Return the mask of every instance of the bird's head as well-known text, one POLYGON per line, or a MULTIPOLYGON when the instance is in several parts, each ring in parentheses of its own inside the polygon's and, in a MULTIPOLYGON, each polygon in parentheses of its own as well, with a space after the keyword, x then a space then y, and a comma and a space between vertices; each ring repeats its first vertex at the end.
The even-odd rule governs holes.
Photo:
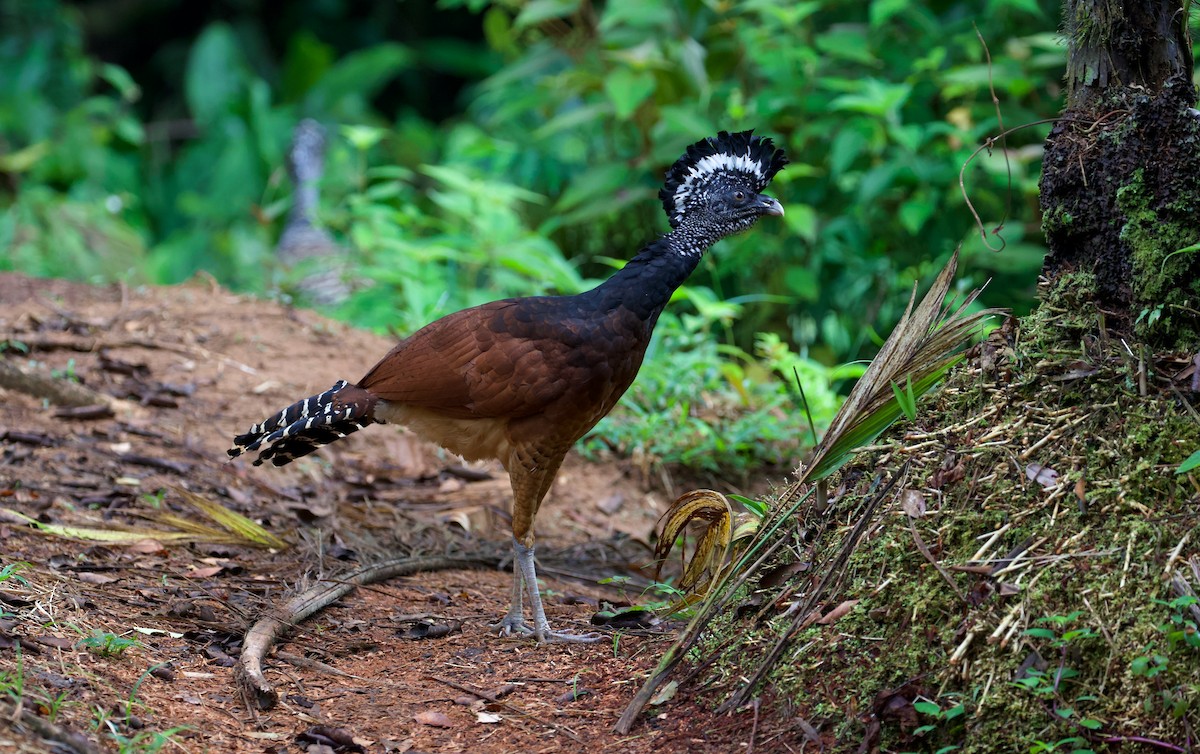
POLYGON ((288 167, 292 178, 298 183, 320 180, 323 170, 323 164, 326 145, 326 129, 316 120, 306 118, 296 125, 293 131, 293 138, 289 151, 288 167))
POLYGON ((776 148, 771 139, 753 136, 752 131, 732 133, 722 131, 715 137, 710 137, 689 146, 686 152, 666 173, 666 181, 659 193, 672 228, 693 227, 716 239, 748 229, 763 215, 784 215, 783 206, 775 199, 760 193, 787 161, 784 151, 776 148))

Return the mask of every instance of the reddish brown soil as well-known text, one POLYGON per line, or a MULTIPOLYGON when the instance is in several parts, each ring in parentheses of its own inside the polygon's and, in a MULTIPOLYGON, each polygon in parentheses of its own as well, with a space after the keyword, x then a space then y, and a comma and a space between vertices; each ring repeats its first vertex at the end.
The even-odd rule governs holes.
MULTIPOLYGON (((375 427, 284 469, 257 468, 224 455, 231 436, 294 399, 325 389, 337 378, 355 378, 389 347, 389 340, 276 304, 239 297, 205 281, 164 289, 100 288, 0 274, 0 357, 65 374, 100 392, 147 404, 101 419, 62 418, 48 401, 0 387, 0 506, 54 525, 164 528, 163 511, 202 521, 184 502, 182 488, 245 515, 294 544, 276 553, 239 544, 177 544, 147 533, 135 543, 97 543, 39 534, 7 511, 0 526, 0 565, 31 564, 0 585, 0 696, 0 716, 0 751, 117 751, 120 738, 135 740, 129 751, 154 751, 155 733, 179 728, 161 750, 199 752, 405 752, 542 752, 589 749, 616 752, 725 752, 743 750, 752 739, 750 713, 717 719, 685 694, 652 709, 630 738, 618 739, 610 728, 671 639, 669 625, 654 632, 610 634, 594 645, 538 645, 523 639, 496 639, 486 629, 507 607, 509 574, 493 570, 432 572, 359 590, 300 625, 267 661, 267 676, 280 692, 280 704, 266 711, 249 708, 240 697, 233 670, 244 630, 256 617, 320 575, 336 575, 364 562, 434 547, 500 552, 506 541, 507 480, 496 467, 480 482, 450 470, 457 462, 392 427, 375 427), (104 632, 139 642, 122 653, 103 655, 78 642, 104 632), (443 638, 416 640, 401 635, 416 617, 458 628, 443 638), (73 748, 32 732, 29 709, 49 735, 77 741, 73 748), (321 740, 318 726, 340 730, 354 741, 321 740), (462 688, 500 693, 498 703, 470 698, 462 688)), ((647 491, 618 464, 590 465, 573 459, 561 475, 538 521, 548 611, 555 626, 587 630, 597 599, 619 601, 622 593, 593 583, 649 559, 644 548, 667 495, 647 491), (576 573, 592 579, 592 586, 560 577, 576 573)), ((756 751, 781 750, 766 743, 764 722, 756 751)))

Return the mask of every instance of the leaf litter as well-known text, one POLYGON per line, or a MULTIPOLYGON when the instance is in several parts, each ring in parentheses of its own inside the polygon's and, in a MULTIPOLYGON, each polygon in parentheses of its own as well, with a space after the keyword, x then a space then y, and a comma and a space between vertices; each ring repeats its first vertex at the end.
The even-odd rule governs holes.
MULTIPOLYGON (((281 403, 362 371, 391 343, 306 312, 236 296, 201 280, 173 288, 104 288, 0 274, 0 341, 25 345, 22 352, 0 352, 0 362, 20 361, 47 375, 70 367, 86 386, 80 408, 68 408, 10 388, 0 393, 0 673, 25 680, 22 708, 0 701, 18 751, 43 751, 49 739, 68 752, 116 751, 116 740, 167 731, 184 749, 228 752, 341 751, 539 751, 570 738, 626 752, 729 751, 739 746, 750 717, 716 718, 690 694, 680 693, 632 740, 610 733, 616 717, 664 647, 670 626, 622 631, 607 645, 566 646, 497 639, 486 628, 506 609, 510 574, 496 569, 425 572, 350 592, 325 610, 294 626, 263 667, 283 693, 279 706, 265 711, 240 696, 235 677, 248 626, 305 587, 404 552, 502 552, 507 544, 507 482, 500 468, 468 468, 390 427, 353 438, 269 475, 223 456, 229 437, 281 403), (406 642, 395 614, 429 612, 434 637, 406 642), (432 675, 468 689, 485 707, 454 705, 455 692, 432 675), (414 717, 425 710, 448 717, 451 727, 422 725, 414 717), (131 641, 118 655, 79 646, 89 636, 97 647, 131 641)), ((618 464, 593 466, 571 459, 538 522, 548 610, 555 624, 586 626, 596 604, 640 597, 653 527, 666 502, 618 464), (593 583, 616 573, 631 577, 627 594, 593 583), (591 578, 591 587, 554 578, 556 571, 591 578)))

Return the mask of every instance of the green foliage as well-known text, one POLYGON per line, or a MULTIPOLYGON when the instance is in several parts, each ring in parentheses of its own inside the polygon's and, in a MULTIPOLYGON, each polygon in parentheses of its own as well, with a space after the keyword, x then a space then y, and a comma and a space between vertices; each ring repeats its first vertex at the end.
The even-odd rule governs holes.
MULTIPOLYGON (((1064 61, 1053 32, 1058 3, 999 2, 984 16, 973 3, 900 2, 849 4, 828 0, 763 0, 732 4, 614 0, 599 8, 577 3, 491 3, 484 16, 489 41, 508 63, 480 86, 467 111, 493 134, 516 145, 519 183, 553 193, 565 183, 548 221, 591 254, 606 254, 609 239, 621 236, 632 201, 653 196, 654 181, 643 177, 633 187, 608 158, 615 149, 648 166, 666 165, 691 134, 751 126, 782 137, 794 162, 774 183, 788 212, 785 225, 726 243, 706 270, 715 290, 762 290, 790 301, 790 306, 760 307, 736 325, 741 340, 763 330, 787 331, 803 349, 817 349, 824 360, 853 358, 870 346, 865 323, 888 326, 899 316, 911 278, 930 274, 959 241, 969 241, 963 253, 977 273, 999 277, 992 293, 1007 304, 1030 293, 1043 250, 1024 238, 1018 222, 1035 202, 1038 152, 1017 149, 975 162, 967 177, 973 201, 990 227, 1009 218, 1006 254, 985 253, 957 189, 959 167, 983 139, 999 130, 988 88, 993 81, 1009 125, 1056 113, 1058 71, 1064 61), (990 68, 972 23, 979 23, 995 62, 990 68), (528 22, 535 6, 540 25, 528 22)), ((1007 146, 1037 143, 1045 133, 1043 128, 1014 135, 1007 146)), ((481 6, 478 2, 450 0, 449 5, 481 6)), ((656 213, 639 205, 643 218, 656 213)))
POLYGON ((982 140, 1000 130, 988 88, 993 82, 1008 125, 1055 114, 1063 54, 1053 35, 1058 4, 1049 0, 994 0, 982 14, 977 3, 912 0, 850 4, 829 0, 716 3, 687 0, 614 0, 596 5, 575 0, 444 0, 426 14, 472 13, 479 40, 442 38, 408 45, 381 40, 369 17, 345 16, 360 46, 334 46, 322 28, 297 31, 275 55, 252 8, 238 11, 172 48, 166 84, 143 81, 84 49, 82 15, 62 0, 4 1, 6 24, 0 35, 0 175, 0 270, 100 281, 175 283, 203 271, 236 290, 270 295, 313 270, 281 270, 272 253, 293 195, 283 166, 294 123, 308 115, 332 127, 317 221, 344 244, 355 293, 333 314, 364 326, 407 333, 442 314, 500 296, 581 291, 666 227, 655 197, 662 171, 688 142, 721 129, 755 128, 780 140, 793 160, 772 187, 788 210, 784 220, 724 242, 706 258, 668 317, 635 393, 590 442, 666 463, 705 469, 792 462, 811 433, 800 431, 792 382, 799 374, 816 424, 827 422, 852 371, 831 365, 869 356, 901 312, 913 279, 931 276, 954 247, 964 240, 965 286, 995 277, 986 295, 1006 305, 1030 300, 1043 249, 1022 230, 1033 223, 1039 151, 1044 129, 1020 132, 971 164, 965 181, 988 228, 1007 222, 1003 255, 984 250, 958 190, 958 170, 982 140), (450 118, 379 108, 381 92, 429 73, 433 66, 472 82, 450 118), (990 68, 972 23, 991 47, 990 68))
POLYGON ((95 631, 92 636, 84 638, 78 642, 78 646, 84 647, 101 656, 108 657, 118 657, 131 648, 141 646, 139 642, 108 632, 95 631))
POLYGON ((1200 450, 1197 450, 1181 463, 1176 472, 1176 474, 1181 474, 1188 473, 1200 467, 1200 450))
MULTIPOLYGON (((943 709, 937 702, 924 700, 913 702, 913 708, 922 715, 932 719, 933 723, 927 723, 917 727, 913 731, 913 735, 918 736, 926 735, 938 730, 940 726, 948 728, 950 723, 965 714, 966 710, 965 705, 960 702, 943 709)), ((938 754, 955 750, 959 747, 954 744, 937 749, 938 754)), ((961 728, 961 721, 958 727, 961 728)))
POLYGON ((29 568, 31 564, 24 561, 19 561, 7 564, 0 569, 0 584, 12 580, 24 586, 28 586, 28 582, 24 577, 19 574, 20 571, 29 568))
POLYGON ((801 372, 817 426, 826 427, 839 404, 835 389, 839 380, 861 372, 858 367, 830 368, 790 352, 775 335, 760 334, 757 358, 734 347, 717 344, 698 321, 664 315, 638 378, 619 407, 586 436, 580 448, 587 457, 607 449, 641 462, 644 468, 681 467, 694 470, 743 472, 769 465, 782 466, 794 460, 797 447, 807 442, 812 433, 802 422, 796 398, 788 388, 793 368, 801 372))
MULTIPOLYGON (((1090 628, 1084 627, 1070 629, 1066 627, 1083 615, 1083 611, 1074 611, 1067 615, 1054 615, 1041 618, 1036 622, 1050 624, 1054 628, 1038 627, 1026 629, 1024 633, 1031 638, 1044 640, 1045 646, 1059 651, 1063 659, 1052 673, 1034 667, 1026 668, 1024 675, 1010 683, 1050 702, 1055 716, 1061 720, 1092 731, 1099 730, 1102 726, 1101 722, 1080 712, 1076 707, 1097 701, 1097 697, 1091 694, 1077 694, 1068 704, 1067 684, 1077 684, 1081 673, 1065 664, 1068 648, 1077 648, 1084 642, 1098 635, 1090 628)), ((1038 746, 1051 748, 1035 748, 1039 751, 1052 751, 1064 744, 1060 741, 1052 746, 1043 742, 1038 742, 1038 746)))

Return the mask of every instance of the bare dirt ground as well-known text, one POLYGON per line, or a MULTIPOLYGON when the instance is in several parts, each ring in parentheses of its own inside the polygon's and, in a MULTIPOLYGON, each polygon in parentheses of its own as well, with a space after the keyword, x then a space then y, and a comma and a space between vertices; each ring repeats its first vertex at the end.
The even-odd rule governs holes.
MULTIPOLYGON (((508 482, 499 468, 468 468, 392 427, 374 427, 287 468, 270 469, 225 459, 230 437, 284 405, 364 372, 391 342, 308 313, 231 294, 204 280, 166 289, 101 288, 0 274, 0 359, 121 399, 112 412, 69 410, 19 389, 0 389, 0 564, 0 729, 2 751, 373 752, 548 752, 575 746, 618 752, 719 752, 780 749, 765 718, 752 734, 752 712, 715 719, 696 698, 680 696, 654 708, 631 737, 617 738, 610 728, 669 642, 672 626, 610 633, 598 645, 539 645, 523 639, 497 639, 486 630, 507 606, 509 573, 494 569, 428 572, 358 590, 298 626, 267 660, 266 675, 279 692, 279 704, 263 711, 240 696, 234 673, 244 631, 259 615, 303 586, 388 556, 476 551, 496 557, 507 548, 508 482), (187 503, 188 492, 242 514, 290 543, 272 551, 238 541, 175 541, 181 521, 214 525, 187 503), (49 535, 28 525, 21 514, 48 526, 155 529, 108 542, 49 535)), ((595 584, 596 578, 633 573, 649 559, 647 543, 668 494, 650 491, 620 464, 591 465, 575 459, 563 471, 538 521, 540 559, 551 623, 584 631, 600 603, 639 597, 595 584)))

